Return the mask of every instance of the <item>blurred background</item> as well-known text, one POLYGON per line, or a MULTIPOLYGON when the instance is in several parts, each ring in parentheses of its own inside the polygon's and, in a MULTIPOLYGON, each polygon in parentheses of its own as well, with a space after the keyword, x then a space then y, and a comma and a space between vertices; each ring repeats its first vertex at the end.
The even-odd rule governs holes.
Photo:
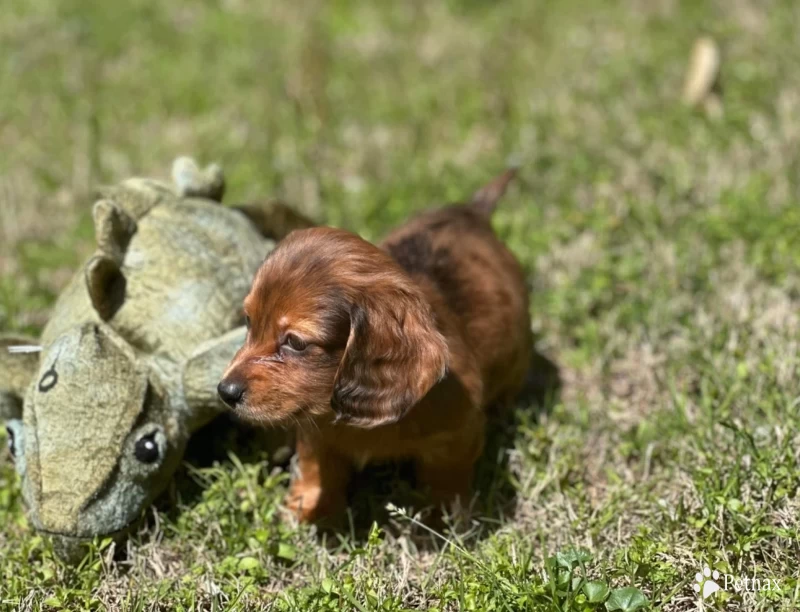
POLYGON ((666 215, 674 219, 711 210, 736 193, 759 191, 759 208, 779 215, 797 193, 798 77, 798 3, 774 0, 634 0, 599 4, 581 0, 411 1, 394 3, 248 0, 179 1, 7 0, 0 21, 0 269, 0 328, 36 329, 45 321, 47 304, 93 245, 90 215, 93 187, 131 176, 167 177, 171 161, 182 153, 221 163, 229 176, 227 202, 278 197, 319 219, 376 237, 409 210, 463 197, 512 159, 522 164, 521 195, 498 222, 518 238, 519 255, 530 256, 580 231, 589 218, 600 215, 617 224, 637 205, 647 217, 666 215), (716 36, 723 50, 724 116, 713 124, 680 104, 680 94, 693 42, 702 33, 716 36))

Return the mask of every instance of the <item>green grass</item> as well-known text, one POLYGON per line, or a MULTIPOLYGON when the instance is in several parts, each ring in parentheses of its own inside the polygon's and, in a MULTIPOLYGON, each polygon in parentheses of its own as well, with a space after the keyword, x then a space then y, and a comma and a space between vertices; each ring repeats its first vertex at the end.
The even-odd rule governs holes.
POLYGON ((367 477, 354 509, 352 529, 323 534, 282 521, 279 510, 288 477, 262 455, 184 468, 175 504, 161 504, 123 552, 101 541, 77 569, 55 561, 50 545, 27 526, 13 466, 0 458, 0 609, 230 610, 241 609, 310 610, 614 610, 646 605, 665 610, 697 609, 693 575, 705 565, 734 575, 778 578, 780 592, 720 593, 713 609, 794 609, 800 604, 798 516, 800 392, 800 75, 800 4, 789 0, 728 2, 535 0, 411 2, 172 1, 8 0, 0 16, 0 274, 0 331, 41 329, 56 294, 92 248, 91 187, 135 175, 165 176, 171 159, 185 153, 224 165, 232 201, 280 196, 315 218, 377 238, 414 210, 466 196, 514 158, 521 163, 521 178, 496 215, 496 228, 524 263, 532 282, 532 318, 540 352, 559 368, 561 390, 537 409, 522 405, 479 467, 481 499, 472 524, 433 537, 404 513, 379 510, 405 493, 402 478, 382 490, 367 477), (703 32, 715 36, 723 48, 723 117, 715 121, 680 105, 679 95, 692 41, 703 32))

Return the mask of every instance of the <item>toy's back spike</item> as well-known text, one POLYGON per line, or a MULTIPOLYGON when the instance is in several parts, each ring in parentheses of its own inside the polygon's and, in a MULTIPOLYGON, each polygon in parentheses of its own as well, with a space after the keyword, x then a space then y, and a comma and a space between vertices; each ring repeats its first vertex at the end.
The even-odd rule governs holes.
POLYGON ((136 221, 141 219, 166 199, 174 198, 174 191, 163 183, 147 179, 134 178, 123 181, 119 185, 98 187, 96 196, 98 200, 110 200, 130 217, 136 221))
POLYGON ((506 191, 508 185, 516 175, 517 171, 517 167, 512 167, 483 187, 476 192, 471 198, 470 205, 481 214, 486 217, 491 217, 500 199, 506 191))
POLYGON ((212 164, 201 170, 195 161, 188 157, 180 157, 175 160, 172 167, 172 177, 178 191, 178 195, 182 197, 201 197, 221 202, 224 195, 225 185, 224 173, 219 165, 212 164))
POLYGON ((313 227, 316 223, 279 200, 237 205, 232 207, 245 215, 260 232, 264 236, 274 240, 280 240, 293 231, 313 227))

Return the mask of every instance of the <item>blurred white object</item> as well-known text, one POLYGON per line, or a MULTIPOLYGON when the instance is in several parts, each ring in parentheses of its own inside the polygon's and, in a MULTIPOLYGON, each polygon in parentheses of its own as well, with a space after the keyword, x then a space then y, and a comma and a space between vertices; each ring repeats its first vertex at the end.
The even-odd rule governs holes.
POLYGON ((721 99, 715 91, 719 77, 721 66, 721 55, 718 45, 711 37, 701 37, 695 41, 690 59, 683 91, 684 102, 691 106, 696 107, 702 106, 707 113, 712 116, 719 116, 722 111, 721 99))
POLYGON ((18 345, 7 347, 9 353, 16 354, 33 353, 37 353, 42 351, 42 346, 38 345, 18 345))

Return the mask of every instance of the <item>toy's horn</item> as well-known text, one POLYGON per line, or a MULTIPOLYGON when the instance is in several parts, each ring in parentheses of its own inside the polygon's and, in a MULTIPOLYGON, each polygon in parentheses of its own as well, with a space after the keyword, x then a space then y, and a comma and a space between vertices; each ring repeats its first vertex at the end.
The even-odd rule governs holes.
POLYGON ((180 157, 174 161, 172 169, 172 178, 181 197, 201 197, 221 202, 225 189, 225 181, 222 169, 218 164, 212 164, 201 170, 193 159, 186 157, 180 157))
POLYGON ((95 227, 95 233, 98 250, 119 263, 123 260, 125 251, 131 238, 137 229, 136 221, 128 214, 110 200, 102 199, 95 203, 93 210, 93 215, 95 227))
POLYGON ((94 204, 93 213, 97 246, 97 251, 86 265, 85 274, 87 289, 94 308, 103 320, 108 321, 124 302, 126 281, 121 269, 121 265, 130 240, 137 228, 135 220, 126 212, 110 200, 102 199, 94 204))
POLYGON ((120 268, 120 263, 107 254, 99 252, 86 263, 85 276, 88 293, 92 303, 99 316, 105 321, 110 320, 119 309, 124 301, 125 297, 126 280, 120 268))

